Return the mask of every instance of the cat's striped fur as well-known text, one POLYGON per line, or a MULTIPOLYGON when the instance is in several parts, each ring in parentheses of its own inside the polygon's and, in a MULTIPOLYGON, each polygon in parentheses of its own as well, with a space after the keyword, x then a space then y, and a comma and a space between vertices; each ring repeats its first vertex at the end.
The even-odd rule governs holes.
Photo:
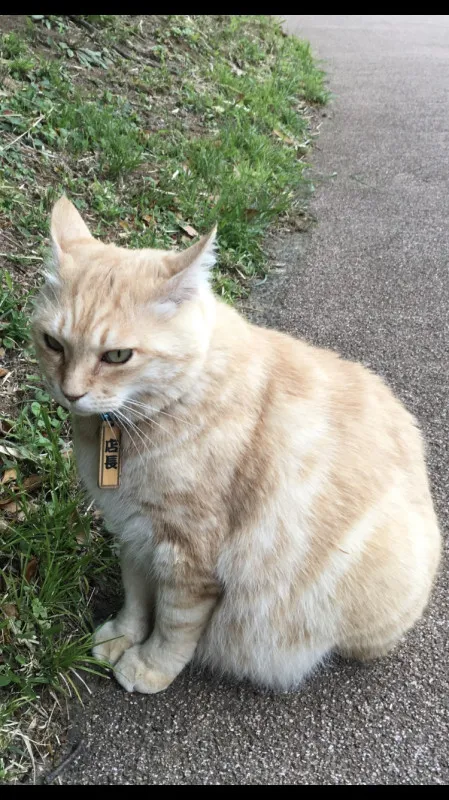
POLYGON ((182 253, 124 249, 94 241, 75 208, 63 197, 53 210, 52 227, 56 266, 40 296, 33 327, 38 357, 56 399, 73 411, 75 446, 80 476, 121 544, 126 602, 118 617, 97 632, 94 653, 114 664, 116 677, 129 691, 154 692, 166 688, 193 657, 223 671, 273 687, 293 687, 327 654, 335 650, 357 658, 372 658, 388 652, 421 615, 427 602, 439 560, 440 538, 429 489, 421 436, 412 417, 380 379, 361 366, 276 332, 255 327, 213 296, 206 275, 213 261, 213 234, 182 253), (120 488, 108 492, 97 488, 99 412, 113 412, 123 428, 123 468, 120 488), (118 348, 134 350, 127 364, 104 364, 101 353, 118 348), (43 337, 46 332, 64 345, 63 355, 47 348, 43 337), (68 403, 63 394, 83 397, 68 403))

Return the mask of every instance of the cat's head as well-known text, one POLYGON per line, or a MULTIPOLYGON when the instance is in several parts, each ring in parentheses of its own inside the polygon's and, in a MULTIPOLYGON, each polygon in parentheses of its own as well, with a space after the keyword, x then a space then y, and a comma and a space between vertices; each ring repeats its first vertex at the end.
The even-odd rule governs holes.
POLYGON ((208 279, 214 260, 215 231, 182 252, 148 249, 132 250, 104 244, 93 238, 77 210, 65 196, 54 205, 51 221, 54 261, 46 275, 46 281, 38 298, 32 326, 33 338, 40 365, 56 400, 74 413, 82 415, 111 412, 128 409, 144 395, 153 399, 153 404, 159 408, 182 395, 200 371, 208 347, 214 311, 214 302, 208 279))

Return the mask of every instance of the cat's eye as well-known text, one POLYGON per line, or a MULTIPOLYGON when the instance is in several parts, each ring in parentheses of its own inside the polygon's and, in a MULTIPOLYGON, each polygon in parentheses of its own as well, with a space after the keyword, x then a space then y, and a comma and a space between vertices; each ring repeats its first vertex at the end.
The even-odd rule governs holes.
POLYGON ((133 353, 132 349, 118 349, 106 352, 102 357, 102 361, 112 364, 123 364, 127 362, 131 357, 133 353))
POLYGON ((51 336, 45 333, 44 338, 45 342, 48 348, 53 350, 57 352, 64 352, 64 348, 62 344, 57 340, 51 336))

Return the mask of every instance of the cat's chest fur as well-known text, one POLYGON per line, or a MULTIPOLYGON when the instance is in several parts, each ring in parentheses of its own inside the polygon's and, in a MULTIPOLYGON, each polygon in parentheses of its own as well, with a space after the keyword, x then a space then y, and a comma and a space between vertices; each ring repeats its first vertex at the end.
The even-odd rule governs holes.
POLYGON ((120 483, 118 487, 109 489, 99 488, 98 481, 100 450, 100 423, 97 419, 88 417, 74 420, 74 440, 76 461, 79 475, 90 496, 102 513, 108 530, 123 539, 132 541, 138 548, 140 544, 148 544, 151 537, 152 508, 160 506, 163 501, 165 485, 168 479, 168 462, 164 457, 153 458, 148 452, 143 453, 131 448, 124 432, 122 434, 120 483))

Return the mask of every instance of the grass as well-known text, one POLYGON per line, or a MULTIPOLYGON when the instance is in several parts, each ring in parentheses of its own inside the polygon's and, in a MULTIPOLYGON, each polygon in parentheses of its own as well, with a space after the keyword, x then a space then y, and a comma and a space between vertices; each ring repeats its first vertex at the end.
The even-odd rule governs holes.
POLYGON ((27 769, 31 754, 41 761, 48 757, 52 739, 45 734, 54 709, 60 707, 59 695, 78 695, 83 673, 96 671, 89 653, 91 644, 89 607, 92 590, 91 582, 111 563, 110 549, 86 509, 75 478, 73 461, 67 442, 69 435, 66 412, 62 408, 53 406, 34 375, 29 375, 23 388, 31 401, 23 406, 15 420, 1 420, 7 427, 7 438, 0 439, 0 454, 3 464, 3 480, 0 493, 0 591, 2 614, 0 621, 0 687, 4 695, 0 707, 0 754, 0 780, 14 779, 27 769))
POLYGON ((28 322, 26 312, 27 294, 22 291, 21 287, 16 285, 8 271, 4 270, 0 276, 0 339, 4 349, 9 349, 19 347, 25 344, 29 338, 28 322))
POLYGON ((94 233, 127 246, 185 247, 194 237, 219 223, 220 258, 215 275, 215 290, 229 303, 245 295, 255 277, 264 275, 267 266, 262 244, 265 233, 281 216, 285 223, 303 213, 311 187, 305 176, 314 108, 328 99, 322 76, 306 43, 283 36, 278 23, 268 16, 199 16, 36 15, 0 19, 0 28, 15 18, 0 38, 0 218, 0 404, 0 577, 0 781, 13 781, 52 759, 59 728, 54 723, 65 697, 78 694, 86 673, 95 669, 90 657, 90 605, 100 575, 111 563, 111 550, 94 515, 86 508, 75 478, 70 447, 70 427, 64 411, 53 404, 35 374, 28 329, 31 302, 48 242, 48 214, 53 202, 64 190, 85 214, 94 233))

